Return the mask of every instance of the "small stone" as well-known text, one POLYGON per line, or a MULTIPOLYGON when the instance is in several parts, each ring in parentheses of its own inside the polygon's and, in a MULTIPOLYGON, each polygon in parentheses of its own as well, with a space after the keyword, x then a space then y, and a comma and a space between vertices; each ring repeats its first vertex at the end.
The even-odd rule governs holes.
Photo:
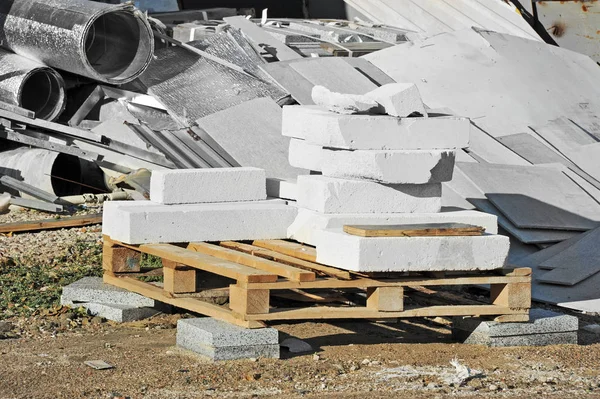
POLYGON ((315 361, 319 361, 320 359, 320 355, 318 354, 313 354, 313 360, 315 361))
POLYGON ((279 345, 288 349, 290 353, 297 353, 312 352, 313 350, 312 346, 304 341, 296 338, 287 338, 279 345))
POLYGON ((488 390, 491 391, 496 391, 498 390, 498 386, 493 384, 492 384, 488 386, 488 390))
POLYGON ((438 385, 435 383, 433 382, 431 382, 427 384, 426 388, 429 389, 434 389, 438 388, 438 385))
POLYGON ((481 389, 483 386, 481 379, 477 378, 476 378, 469 380, 467 383, 468 386, 478 389, 481 389))
POLYGON ((91 319, 91 323, 94 324, 99 324, 103 323, 103 318, 96 316, 91 319))
POLYGON ((369 359, 365 359, 360 363, 363 365, 370 365, 371 361, 369 359))
POLYGON ((0 322, 0 333, 6 333, 10 332, 14 329, 14 325, 12 323, 8 322, 0 322))

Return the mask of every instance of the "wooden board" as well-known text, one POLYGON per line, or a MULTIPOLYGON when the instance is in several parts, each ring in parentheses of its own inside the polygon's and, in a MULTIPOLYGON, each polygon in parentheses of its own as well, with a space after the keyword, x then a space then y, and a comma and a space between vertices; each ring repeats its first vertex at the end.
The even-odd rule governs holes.
POLYGON ((169 244, 158 244, 130 245, 113 241, 116 245, 137 250, 141 252, 159 257, 179 264, 188 266, 220 275, 239 281, 252 282, 273 282, 277 281, 277 275, 250 267, 224 260, 169 244))
POLYGON ((196 299, 190 298, 174 298, 164 295, 164 290, 149 283, 142 282, 130 277, 117 277, 108 273, 104 273, 104 283, 116 286, 158 301, 212 317, 246 328, 260 328, 265 327, 263 323, 256 321, 245 321, 228 309, 196 299))
POLYGON ((0 224, 0 233, 30 232, 54 229, 76 227, 80 227, 102 223, 102 213, 87 215, 79 216, 75 216, 59 219, 54 218, 35 221, 20 222, 0 224))
POLYGON ((259 247, 272 250, 279 253, 291 256, 311 262, 316 262, 316 248, 295 242, 280 240, 255 240, 252 245, 259 247))
POLYGON ((459 223, 432 223, 428 224, 387 225, 345 225, 343 229, 345 233, 357 236, 366 237, 413 237, 436 236, 480 236, 485 232, 485 228, 477 226, 459 223))
POLYGON ((257 269, 267 271, 295 281, 314 281, 316 277, 314 272, 308 271, 291 266, 269 260, 238 251, 233 250, 212 244, 204 243, 189 243, 188 249, 208 255, 227 260, 247 266, 253 267, 257 269))
POLYGON ((235 242, 221 242, 220 245, 224 247, 247 253, 267 259, 273 260, 281 263, 307 270, 319 272, 322 274, 334 277, 338 279, 347 280, 351 279, 351 275, 350 272, 323 265, 307 261, 300 259, 274 251, 246 244, 235 242))

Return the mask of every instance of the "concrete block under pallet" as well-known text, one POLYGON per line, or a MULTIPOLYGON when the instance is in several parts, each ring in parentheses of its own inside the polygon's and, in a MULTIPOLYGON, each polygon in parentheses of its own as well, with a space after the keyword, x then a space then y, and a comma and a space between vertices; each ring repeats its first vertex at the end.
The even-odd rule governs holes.
POLYGON ((299 208, 297 217, 288 229, 288 238, 310 245, 317 245, 316 233, 321 230, 341 228, 345 225, 388 225, 411 224, 440 223, 459 223, 470 224, 484 227, 487 234, 496 234, 498 230, 496 216, 486 213, 471 210, 434 213, 403 213, 399 214, 387 213, 374 213, 370 214, 360 213, 326 214, 306 209, 299 208))
POLYGON ((121 305, 135 307, 153 307, 156 305, 154 300, 145 297, 135 293, 104 283, 101 277, 86 277, 64 287, 61 298, 61 303, 65 304, 90 303, 113 305, 121 305))
POLYGON ((253 358, 279 358, 280 352, 278 331, 273 328, 247 329, 218 320, 210 318, 196 318, 178 320, 176 338, 178 346, 208 357, 214 360, 229 360, 253 358))
POLYGON ((152 173, 150 188, 150 197, 153 202, 164 204, 178 204, 224 202, 255 201, 266 200, 266 174, 263 169, 248 167, 233 167, 229 168, 216 168, 169 170, 157 170, 152 173))
POLYGON ((401 118, 379 115, 342 115, 327 111, 318 106, 284 106, 283 111, 283 135, 298 139, 303 139, 308 143, 324 147, 357 150, 393 150, 444 149, 465 148, 469 146, 470 122, 468 118, 455 117, 401 118))
POLYGON ((196 241, 216 241, 270 239, 285 238, 289 226, 295 218, 297 211, 295 207, 286 205, 286 201, 275 199, 273 200, 248 202, 201 204, 165 205, 140 205, 136 207, 127 206, 120 207, 121 202, 116 201, 105 204, 103 219, 103 233, 108 235, 114 240, 130 244, 191 242, 196 241))
POLYGON ((314 145, 298 139, 290 140, 289 160, 291 165, 297 167, 314 171, 321 171, 324 176, 339 178, 367 180, 390 184, 421 184, 445 182, 452 180, 456 151, 450 150, 335 150, 314 145))
POLYGON ((508 237, 500 235, 466 236, 399 237, 360 237, 344 233, 341 229, 321 230, 316 233, 317 239, 317 262, 339 268, 359 272, 457 271, 486 270, 494 270, 504 267, 510 245, 508 237))
POLYGON ((441 208, 441 183, 436 183, 417 185, 410 184, 388 185, 362 180, 339 179, 316 175, 298 176, 297 203, 299 207, 305 208, 325 213, 438 213, 441 208))
POLYGON ((125 305, 96 303, 76 303, 64 300, 61 296, 61 304, 65 306, 76 307, 82 307, 86 309, 90 315, 100 317, 117 322, 131 322, 146 319, 160 313, 160 310, 148 307, 138 307, 125 305))
POLYGON ((487 321, 476 318, 470 318, 454 317, 452 331, 453 338, 457 341, 469 344, 477 344, 497 347, 518 346, 539 346, 563 344, 577 344, 577 337, 579 326, 577 317, 541 309, 530 309, 530 322, 506 323, 500 323, 492 321, 487 321))

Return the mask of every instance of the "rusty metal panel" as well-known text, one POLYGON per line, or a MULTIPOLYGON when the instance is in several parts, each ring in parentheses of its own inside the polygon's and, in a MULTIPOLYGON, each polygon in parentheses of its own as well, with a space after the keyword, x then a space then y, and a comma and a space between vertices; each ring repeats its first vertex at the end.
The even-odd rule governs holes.
POLYGON ((596 61, 600 63, 600 2, 596 0, 580 1, 542 1, 535 3, 536 8, 539 21, 549 33, 559 46, 587 55, 596 61))

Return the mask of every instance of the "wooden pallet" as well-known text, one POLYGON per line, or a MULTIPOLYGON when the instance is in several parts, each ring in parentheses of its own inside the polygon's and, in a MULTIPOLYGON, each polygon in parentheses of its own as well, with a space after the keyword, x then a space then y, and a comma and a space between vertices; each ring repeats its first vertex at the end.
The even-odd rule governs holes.
POLYGON ((457 316, 494 316, 497 321, 527 321, 531 300, 531 269, 527 268, 474 273, 415 275, 395 273, 376 276, 361 275, 315 263, 316 257, 314 248, 292 242, 276 240, 266 241, 255 241, 251 244, 235 242, 207 243, 190 243, 186 245, 160 244, 128 245, 104 237, 104 252, 103 265, 105 282, 174 306, 216 318, 248 328, 263 328, 265 321, 280 320, 345 319, 356 318, 374 319, 416 317, 457 316), (484 304, 405 307, 405 291, 434 286, 458 286, 491 284, 490 304, 484 304), (271 295, 281 291, 291 291, 317 303, 320 297, 305 290, 360 290, 366 293, 366 306, 318 306, 312 304, 290 309, 274 308, 270 306, 271 295), (229 306, 225 307, 206 302, 194 296, 199 270, 229 279, 229 306), (157 256, 162 259, 164 282, 163 287, 137 279, 143 274, 140 265, 141 253, 157 256))

